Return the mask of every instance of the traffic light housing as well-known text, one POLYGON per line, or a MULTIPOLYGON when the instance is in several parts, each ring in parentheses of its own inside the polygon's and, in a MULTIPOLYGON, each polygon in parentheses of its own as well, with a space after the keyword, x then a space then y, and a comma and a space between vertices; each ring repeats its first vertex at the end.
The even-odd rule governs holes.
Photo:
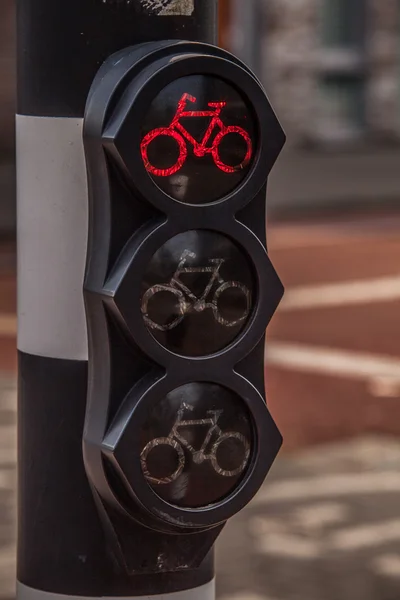
POLYGON ((101 67, 93 83, 86 108, 84 134, 90 198, 90 234, 85 285, 85 296, 89 335, 89 391, 83 443, 86 471, 115 557, 129 574, 193 570, 203 562, 225 522, 250 502, 264 480, 281 446, 281 437, 266 406, 264 387, 264 332, 283 295, 283 288, 268 256, 265 229, 265 196, 268 175, 286 139, 259 81, 238 59, 218 48, 201 43, 165 41, 128 48, 111 57, 101 67))

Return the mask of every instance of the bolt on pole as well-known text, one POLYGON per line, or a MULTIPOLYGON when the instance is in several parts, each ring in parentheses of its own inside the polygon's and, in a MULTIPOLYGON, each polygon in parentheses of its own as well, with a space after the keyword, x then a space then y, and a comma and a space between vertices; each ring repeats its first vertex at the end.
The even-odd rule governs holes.
MULTIPOLYGON (((212 43, 217 39, 217 0, 17 0, 18 18, 18 92, 17 125, 18 248, 19 454, 18 558, 18 598, 25 600, 65 597, 139 596, 166 593, 174 597, 179 590, 184 590, 182 598, 212 599, 214 566, 212 551, 196 573, 177 573, 131 578, 109 559, 104 527, 83 465, 82 440, 87 395, 88 347, 82 287, 84 277, 88 230, 88 191, 82 135, 84 110, 92 80, 105 59, 124 47, 164 39, 182 39, 212 43)), ((138 540, 137 552, 142 551, 138 540)))

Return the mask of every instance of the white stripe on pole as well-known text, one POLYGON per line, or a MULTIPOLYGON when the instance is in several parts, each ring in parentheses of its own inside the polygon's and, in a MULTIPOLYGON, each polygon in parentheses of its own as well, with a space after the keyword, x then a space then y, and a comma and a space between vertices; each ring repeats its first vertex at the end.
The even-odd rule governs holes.
POLYGON ((18 115, 16 123, 17 147, 17 208, 18 246, 18 349, 27 353, 54 358, 76 360, 87 360, 88 354, 87 348, 86 325, 82 290, 87 246, 88 212, 87 182, 82 137, 83 119, 67 118, 52 118, 18 115))
MULTIPOLYGON (((162 600, 214 600, 215 596, 215 578, 208 583, 199 587, 192 589, 166 594, 162 594, 151 596, 144 596, 130 597, 129 600, 148 600, 151 598, 162 600)), ((84 597, 70 596, 45 592, 41 590, 36 590, 17 582, 17 596, 19 600, 104 600, 104 597, 100 598, 84 597)), ((114 597, 107 597, 107 600, 128 600, 128 598, 124 597, 112 598, 114 597)))

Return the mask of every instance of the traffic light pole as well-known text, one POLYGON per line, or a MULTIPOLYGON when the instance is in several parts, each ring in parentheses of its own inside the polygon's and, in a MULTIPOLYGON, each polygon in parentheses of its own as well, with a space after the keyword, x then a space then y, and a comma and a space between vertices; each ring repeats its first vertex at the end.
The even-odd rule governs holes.
POLYGON ((84 110, 90 86, 98 68, 107 57, 124 47, 155 40, 180 38, 214 43, 216 38, 216 0, 18 0, 18 104, 17 127, 18 245, 19 453, 18 563, 18 596, 20 600, 51 600, 59 597, 148 596, 162 593, 173 599, 204 600, 213 598, 213 561, 212 550, 196 572, 161 573, 132 580, 110 559, 104 532, 82 460, 82 438, 86 407, 88 346, 82 289, 84 276, 88 226, 88 192, 82 136, 84 110))

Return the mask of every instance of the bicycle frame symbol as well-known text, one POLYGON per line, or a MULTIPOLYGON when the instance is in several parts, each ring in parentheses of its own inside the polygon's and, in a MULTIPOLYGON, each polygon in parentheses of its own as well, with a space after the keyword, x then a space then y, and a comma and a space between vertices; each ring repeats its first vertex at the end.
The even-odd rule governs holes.
POLYGON ((192 95, 185 93, 178 102, 177 110, 169 127, 155 129, 149 132, 143 139, 141 145, 141 152, 146 170, 154 176, 167 177, 176 173, 184 166, 188 153, 187 143, 192 144, 195 157, 203 157, 207 154, 211 154, 216 165, 221 171, 231 174, 244 169, 250 162, 253 151, 251 138, 245 130, 238 126, 225 126, 219 115, 228 102, 211 102, 207 105, 214 110, 198 111, 185 111, 188 102, 196 103, 197 99, 192 95), (170 137, 177 142, 179 149, 179 155, 175 164, 165 169, 158 168, 151 164, 148 154, 149 145, 160 136, 170 137), (224 163, 220 155, 220 146, 225 137, 233 133, 238 134, 244 139, 247 148, 243 161, 234 166, 224 163), (186 129, 179 120, 183 118, 190 118, 193 117, 211 117, 211 122, 201 142, 197 141, 186 129), (216 127, 220 129, 210 146, 208 143, 216 127))
POLYGON ((168 285, 157 284, 148 289, 143 297, 141 310, 146 324, 151 329, 155 329, 164 332, 171 330, 178 326, 188 314, 192 312, 201 313, 208 309, 212 309, 215 320, 224 327, 233 327, 246 320, 251 310, 251 291, 243 284, 236 281, 225 281, 220 274, 220 270, 226 259, 218 258, 209 260, 209 266, 201 267, 185 267, 188 258, 196 259, 197 255, 189 250, 185 250, 182 254, 175 272, 168 285), (158 323, 149 316, 149 301, 161 292, 171 293, 175 296, 179 304, 178 315, 171 323, 165 324, 158 323), (222 294, 231 289, 239 290, 245 298, 246 306, 242 315, 238 318, 230 320, 222 316, 219 305, 222 294), (180 277, 185 274, 197 274, 210 274, 209 281, 202 295, 198 297, 181 281, 180 277), (219 285, 211 301, 207 300, 215 284, 219 285))
POLYGON ((234 477, 243 472, 248 462, 250 454, 250 444, 244 435, 238 432, 223 432, 217 424, 224 410, 213 410, 207 411, 208 417, 203 419, 183 420, 184 411, 194 411, 193 407, 183 402, 177 414, 177 418, 168 437, 157 438, 150 441, 143 449, 140 457, 142 470, 147 480, 154 484, 160 485, 173 483, 181 475, 186 463, 184 448, 189 451, 195 464, 201 464, 209 460, 215 472, 223 477, 234 477), (147 458, 152 450, 162 445, 171 447, 177 452, 178 466, 172 474, 162 478, 153 477, 148 469, 147 458), (218 462, 217 453, 222 443, 230 440, 237 440, 243 447, 243 458, 237 469, 227 470, 221 467, 218 462), (180 428, 189 427, 208 426, 209 428, 204 441, 200 449, 196 450, 180 432, 180 428), (217 436, 217 440, 212 444, 209 454, 206 450, 213 436, 217 436))

